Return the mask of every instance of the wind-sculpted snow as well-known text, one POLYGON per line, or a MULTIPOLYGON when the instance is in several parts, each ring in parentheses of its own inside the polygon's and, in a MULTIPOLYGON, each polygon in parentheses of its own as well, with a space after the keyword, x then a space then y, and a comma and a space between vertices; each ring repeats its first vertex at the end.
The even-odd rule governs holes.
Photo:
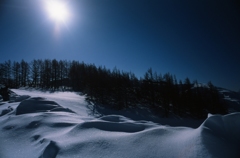
POLYGON ((98 120, 90 121, 82 123, 82 125, 81 126, 85 128, 93 128, 98 129, 103 131, 116 132, 122 132, 133 133, 143 131, 146 127, 146 125, 144 124, 134 122, 130 122, 120 121, 122 117, 120 116, 112 116, 108 117, 105 117, 101 118, 98 120), (108 121, 105 121, 106 120, 108 121))
POLYGON ((55 158, 57 156, 59 149, 59 148, 56 144, 56 142, 50 141, 49 143, 44 150, 42 156, 41 154, 40 158, 55 158))
POLYGON ((17 108, 16 111, 16 115, 24 114, 29 113, 39 112, 56 111, 60 111, 73 112, 69 109, 67 109, 60 106, 60 105, 53 101, 49 101, 43 98, 39 97, 35 97, 28 99, 21 102, 17 108))
POLYGON ((120 115, 108 115, 97 118, 90 116, 81 116, 74 113, 62 110, 51 110, 64 107, 60 99, 53 101, 46 99, 33 97, 25 100, 20 103, 15 102, 3 104, 2 110, 10 105, 14 111, 0 117, 0 157, 7 158, 65 158, 79 158, 83 157, 94 158, 98 157, 131 158, 179 157, 189 158, 200 157, 240 157, 239 145, 240 139, 240 113, 236 113, 224 116, 217 115, 213 115, 206 119, 204 123, 196 129, 184 127, 175 127, 165 126, 147 121, 135 121, 120 115), (21 114, 16 114, 19 109, 21 114))
POLYGON ((211 156, 216 157, 240 157, 240 113, 235 113, 224 116, 218 115, 213 115, 208 118, 199 128, 201 128, 201 134, 203 145, 205 145, 209 152, 211 156))

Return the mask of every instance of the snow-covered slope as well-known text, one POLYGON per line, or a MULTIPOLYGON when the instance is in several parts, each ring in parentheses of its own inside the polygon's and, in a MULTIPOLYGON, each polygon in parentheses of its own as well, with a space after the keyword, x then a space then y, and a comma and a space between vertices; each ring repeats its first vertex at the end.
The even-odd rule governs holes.
POLYGON ((93 115, 89 115, 87 105, 83 96, 80 96, 75 93, 66 92, 50 93, 44 93, 35 91, 17 90, 13 91, 24 96, 15 96, 10 103, 5 103, 0 106, 0 113, 2 113, 0 120, 0 157, 7 158, 61 158, 102 157, 127 158, 131 157, 135 158, 156 157, 234 157, 240 157, 240 135, 240 113, 236 113, 223 116, 218 115, 210 116, 197 128, 164 126, 150 121, 135 121, 121 115, 107 115, 97 118, 93 115))
POLYGON ((219 93, 223 96, 222 97, 226 102, 228 106, 228 108, 230 113, 235 112, 240 112, 240 93, 239 93, 225 89, 221 88, 218 88, 219 93))

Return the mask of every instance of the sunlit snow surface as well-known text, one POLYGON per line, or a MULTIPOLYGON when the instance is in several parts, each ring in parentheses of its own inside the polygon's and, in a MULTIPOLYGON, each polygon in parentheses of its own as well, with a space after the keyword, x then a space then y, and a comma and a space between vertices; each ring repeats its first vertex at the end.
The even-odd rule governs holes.
POLYGON ((120 115, 108 115, 97 118, 88 114, 87 104, 82 96, 72 92, 45 93, 37 91, 17 90, 13 90, 16 94, 23 95, 17 96, 9 103, 3 103, 0 107, 0 113, 3 113, 0 117, 0 158, 55 158, 75 158, 96 158, 100 157, 113 158, 129 158, 180 157, 236 157, 240 157, 240 113, 229 114, 225 116, 215 115, 209 115, 209 118, 205 120, 202 125, 197 128, 163 126, 149 121, 135 121, 120 115))

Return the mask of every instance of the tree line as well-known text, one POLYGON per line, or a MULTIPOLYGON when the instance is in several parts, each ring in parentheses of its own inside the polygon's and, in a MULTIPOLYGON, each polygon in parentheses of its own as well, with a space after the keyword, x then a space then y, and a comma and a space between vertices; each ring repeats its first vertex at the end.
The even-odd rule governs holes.
POLYGON ((19 62, 15 62, 17 61, 11 62, 10 60, 3 62, 5 63, 0 63, 0 78, 1 84, 7 85, 8 87, 15 88, 23 87, 27 86, 32 87, 36 87, 50 89, 50 88, 54 89, 58 89, 61 85, 65 86, 67 85, 66 80, 68 80, 69 76, 69 71, 71 63, 70 61, 62 60, 58 61, 55 59, 51 60, 47 59, 43 60, 34 60, 30 62, 25 62, 27 61, 22 60, 19 62))
POLYGON ((219 95, 218 91, 214 85, 210 82, 205 86, 201 86, 195 79, 192 83, 188 77, 183 81, 178 81, 175 75, 168 73, 164 74, 164 75, 153 72, 151 68, 147 70, 143 77, 137 78, 134 73, 121 71, 115 68, 111 70, 101 66, 98 67, 93 64, 85 64, 84 62, 74 61, 41 59, 35 60, 35 59, 29 62, 22 60, 19 62, 11 62, 10 60, 0 63, 0 84, 3 84, 11 88, 27 87, 34 87, 51 90, 64 90, 69 89, 87 94, 87 99, 102 105, 106 105, 116 109, 120 109, 137 106, 145 106, 168 117, 170 112, 174 113, 181 116, 187 114, 187 113, 195 117, 202 118, 206 117, 208 112, 216 114, 216 113, 223 114, 227 113, 227 109, 225 104, 219 95))

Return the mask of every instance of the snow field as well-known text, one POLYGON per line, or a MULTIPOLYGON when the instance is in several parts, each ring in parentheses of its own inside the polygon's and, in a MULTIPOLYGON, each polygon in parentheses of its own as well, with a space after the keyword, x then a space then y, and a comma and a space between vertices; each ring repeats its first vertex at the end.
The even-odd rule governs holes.
POLYGON ((36 91, 18 90, 13 90, 14 92, 24 96, 17 96, 9 103, 4 103, 0 107, 0 113, 10 107, 14 110, 8 112, 0 117, 0 157, 9 158, 24 158, 28 157, 35 158, 52 158, 56 158, 107 157, 121 158, 170 157, 236 157, 240 157, 240 153, 239 149, 240 145, 240 113, 236 113, 223 116, 219 115, 212 115, 207 119, 197 128, 164 126, 159 124, 147 121, 135 121, 121 115, 106 115, 98 118, 88 115, 88 111, 84 97, 70 92, 48 93, 44 93, 36 91))

